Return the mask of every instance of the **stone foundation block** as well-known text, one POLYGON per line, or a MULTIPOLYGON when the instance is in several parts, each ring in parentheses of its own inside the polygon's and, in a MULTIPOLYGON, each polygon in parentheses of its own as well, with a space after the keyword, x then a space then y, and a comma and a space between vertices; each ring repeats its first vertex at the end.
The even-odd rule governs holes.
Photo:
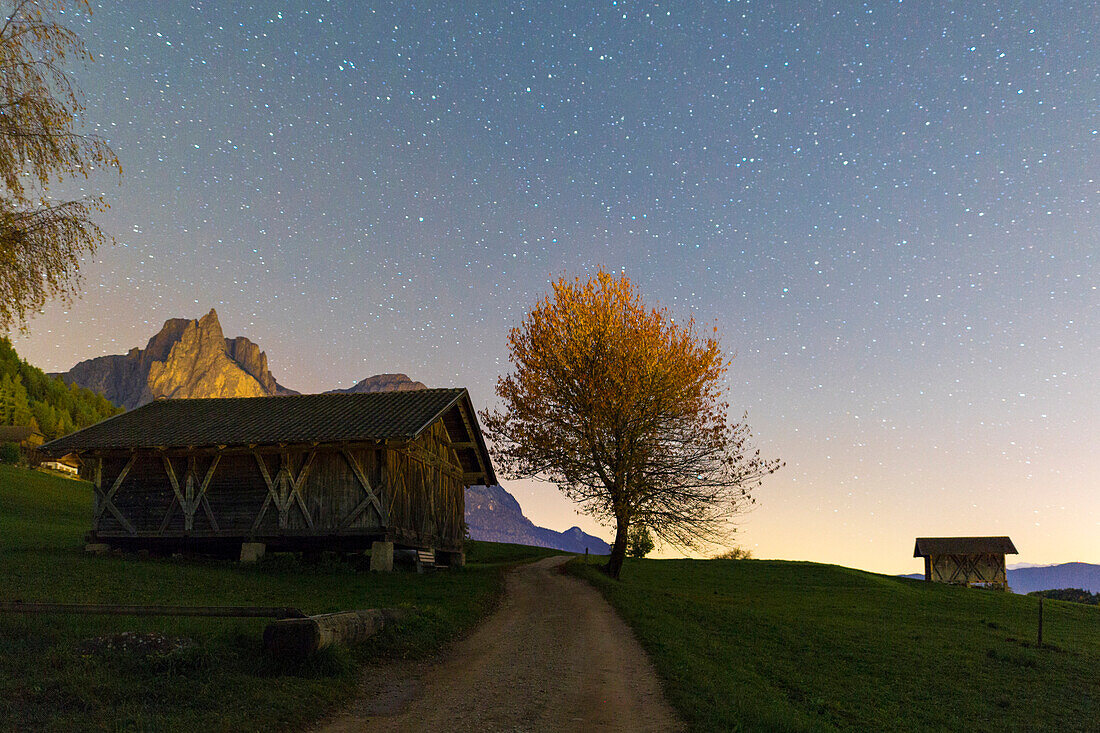
POLYGON ((266 548, 265 543, 253 543, 247 542, 241 544, 240 563, 254 563, 264 556, 266 548))
POLYGON ((370 571, 383 572, 391 572, 393 569, 394 547, 392 542, 381 542, 377 541, 372 543, 371 549, 370 566, 370 571))

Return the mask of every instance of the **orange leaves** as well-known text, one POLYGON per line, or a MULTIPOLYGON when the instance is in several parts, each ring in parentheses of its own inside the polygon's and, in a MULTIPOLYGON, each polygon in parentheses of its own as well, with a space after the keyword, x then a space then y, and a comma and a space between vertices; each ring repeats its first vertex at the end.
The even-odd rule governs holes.
POLYGON ((629 278, 601 271, 588 282, 562 279, 553 284, 553 293, 543 298, 520 326, 510 333, 510 357, 518 369, 508 392, 532 401, 554 389, 562 390, 575 403, 593 411, 591 423, 609 422, 639 411, 645 414, 658 401, 665 410, 676 404, 682 409, 700 410, 715 406, 717 384, 726 368, 716 338, 699 339, 693 320, 681 325, 673 322, 666 309, 647 309, 629 278))
POLYGON ((722 537, 729 517, 754 503, 749 490, 781 465, 750 451, 747 425, 729 422, 720 384, 730 364, 722 355, 715 329, 700 335, 693 320, 678 324, 665 308, 648 308, 629 279, 602 271, 588 281, 561 279, 508 336, 513 372, 498 379, 497 391, 505 410, 481 413, 494 457, 506 475, 539 475, 554 482, 587 513, 618 527, 609 570, 615 576, 623 558, 628 527, 638 521, 672 544, 684 547, 722 537))

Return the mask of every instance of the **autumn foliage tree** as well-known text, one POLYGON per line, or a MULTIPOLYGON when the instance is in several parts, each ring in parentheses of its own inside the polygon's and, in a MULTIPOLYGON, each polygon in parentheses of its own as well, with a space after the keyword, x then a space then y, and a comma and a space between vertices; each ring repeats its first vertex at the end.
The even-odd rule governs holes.
POLYGON ((0 27, 0 331, 6 331, 14 324, 24 325, 28 313, 40 308, 50 298, 69 299, 78 289, 80 260, 108 239, 93 220, 94 213, 107 207, 102 196, 60 201, 50 195, 50 186, 75 176, 85 178, 96 168, 121 170, 119 161, 107 143, 98 136, 80 134, 77 126, 85 110, 84 99, 65 71, 69 61, 92 59, 78 35, 59 21, 66 9, 91 12, 87 1, 22 0, 6 5, 11 9, 0 27))
POLYGON ((507 476, 537 475, 550 480, 598 521, 615 526, 616 534, 606 571, 615 578, 620 575, 631 526, 640 523, 671 545, 685 549, 727 538, 730 518, 752 505, 751 489, 782 464, 764 459, 749 444, 751 436, 745 423, 730 421, 721 383, 730 363, 722 354, 715 331, 703 336, 692 320, 677 323, 666 309, 647 308, 630 280, 601 271, 589 281, 561 279, 509 335, 509 353, 515 371, 500 378, 496 387, 503 409, 481 413, 496 461, 507 476))

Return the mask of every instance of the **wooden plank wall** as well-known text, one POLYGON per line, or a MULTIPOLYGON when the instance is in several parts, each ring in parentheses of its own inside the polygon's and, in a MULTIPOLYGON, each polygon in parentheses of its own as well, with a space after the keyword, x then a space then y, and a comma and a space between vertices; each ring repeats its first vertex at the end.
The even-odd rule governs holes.
MULTIPOLYGON (((110 494, 110 506, 99 512, 92 528, 103 536, 195 536, 260 537, 284 534, 333 535, 392 529, 413 544, 425 547, 456 547, 463 536, 464 490, 463 470, 441 419, 410 444, 389 447, 366 446, 302 448, 284 451, 269 447, 249 451, 144 452, 103 456, 97 506, 110 494), (110 491, 122 472, 126 473, 112 495, 110 491)), ((97 466, 97 458, 85 462, 97 466)))

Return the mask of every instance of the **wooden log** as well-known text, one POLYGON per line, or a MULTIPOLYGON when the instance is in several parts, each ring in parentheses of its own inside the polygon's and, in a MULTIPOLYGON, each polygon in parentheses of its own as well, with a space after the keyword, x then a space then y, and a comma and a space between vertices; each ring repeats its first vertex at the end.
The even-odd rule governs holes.
POLYGON ((307 656, 323 648, 337 644, 351 644, 364 641, 380 631, 386 623, 396 621, 405 616, 403 611, 396 609, 370 609, 333 613, 298 619, 284 619, 268 624, 263 636, 265 648, 277 656, 300 658, 307 656))
POLYGON ((305 614, 296 608, 282 607, 238 606, 172 606, 97 604, 74 604, 42 603, 14 601, 15 602, 0 602, 0 612, 29 613, 61 613, 83 615, 183 616, 202 617, 240 617, 292 619, 304 618, 305 614))

